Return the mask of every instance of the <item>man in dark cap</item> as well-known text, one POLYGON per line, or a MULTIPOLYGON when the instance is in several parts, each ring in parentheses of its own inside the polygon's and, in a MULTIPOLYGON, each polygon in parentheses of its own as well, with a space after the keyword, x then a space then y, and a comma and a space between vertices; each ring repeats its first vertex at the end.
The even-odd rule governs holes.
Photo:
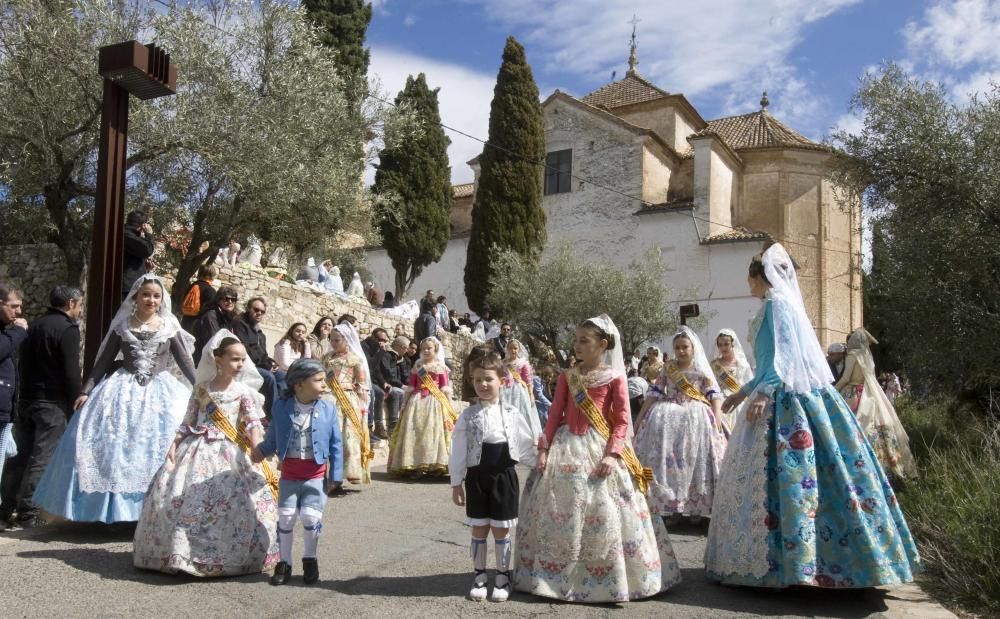
POLYGON ((145 213, 141 211, 133 211, 127 214, 124 232, 124 260, 122 285, 123 289, 123 300, 127 295, 136 279, 148 272, 148 262, 153 253, 154 249, 152 228, 145 213))

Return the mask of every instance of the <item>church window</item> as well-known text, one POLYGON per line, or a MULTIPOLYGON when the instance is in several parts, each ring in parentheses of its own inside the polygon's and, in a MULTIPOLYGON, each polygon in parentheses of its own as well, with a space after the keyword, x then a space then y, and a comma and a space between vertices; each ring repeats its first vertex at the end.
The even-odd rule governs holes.
POLYGON ((572 169, 572 149, 568 149, 557 151, 549 152, 546 157, 546 164, 544 190, 544 195, 549 195, 561 193, 567 193, 571 191, 572 169))

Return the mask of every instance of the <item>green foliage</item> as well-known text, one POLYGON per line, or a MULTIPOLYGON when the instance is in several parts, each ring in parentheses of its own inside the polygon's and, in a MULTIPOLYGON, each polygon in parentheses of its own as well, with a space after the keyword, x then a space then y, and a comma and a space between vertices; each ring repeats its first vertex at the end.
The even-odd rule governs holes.
POLYGON ((960 404, 952 398, 935 397, 927 400, 902 400, 896 408, 909 434, 912 449, 920 467, 920 477, 900 491, 900 500, 912 531, 917 538, 926 572, 921 584, 943 599, 959 604, 966 610, 992 616, 1000 612, 1000 567, 995 560, 1000 554, 1000 493, 1000 436, 995 410, 991 414, 960 404))
POLYGON ((564 244, 538 261, 509 250, 499 251, 487 303, 495 312, 555 348, 570 348, 576 325, 598 313, 606 313, 613 319, 621 334, 623 351, 635 350, 644 342, 656 339, 677 329, 677 312, 667 304, 668 290, 663 284, 664 269, 658 252, 654 250, 625 269, 587 263, 579 258, 569 245, 564 244))
POLYGON ((452 202, 452 193, 447 148, 450 142, 440 124, 437 95, 438 89, 430 90, 422 73, 415 78, 410 76, 395 101, 396 105, 408 110, 415 116, 421 128, 417 135, 381 152, 373 192, 387 199, 389 205, 382 209, 379 226, 383 243, 395 271, 395 297, 400 300, 426 266, 440 259, 447 245, 450 231, 449 221, 452 202))
POLYGON ((538 90, 522 46, 512 37, 508 37, 492 100, 487 144, 479 158, 480 176, 472 211, 472 226, 464 275, 465 291, 471 309, 480 313, 484 308, 499 251, 509 249, 529 259, 537 258, 546 241, 545 214, 541 207, 542 193, 541 166, 545 158, 544 125, 538 90))
POLYGON ((985 394, 1000 384, 1000 273, 1000 246, 995 242, 1000 232, 1000 90, 957 104, 951 102, 941 86, 915 80, 898 67, 887 65, 880 74, 864 77, 852 104, 865 118, 862 132, 835 136, 844 148, 834 174, 836 180, 863 196, 874 233, 872 270, 866 281, 867 317, 886 350, 883 363, 905 370, 917 384, 957 387, 985 394))
POLYGON ((149 102, 131 102, 128 169, 128 208, 143 207, 153 211, 161 232, 190 242, 182 249, 178 280, 188 280, 204 256, 234 237, 254 232, 264 241, 289 245, 294 252, 329 244, 364 205, 359 173, 359 144, 342 136, 372 134, 387 118, 370 108, 354 109, 345 97, 336 53, 316 43, 316 34, 301 11, 281 2, 221 2, 158 13, 145 3, 108 3, 101 0, 10 0, 0 20, 0 127, 0 201, 45 205, 59 245, 78 278, 88 253, 102 81, 93 62, 101 45, 155 33, 155 42, 169 52, 178 72, 178 95, 149 102), (209 240, 214 246, 199 257, 197 247, 209 240), (211 24, 226 24, 227 34, 211 24))
POLYGON ((311 21, 319 29, 318 38, 319 43, 337 52, 337 57, 344 83, 348 90, 348 99, 357 102, 366 94, 366 81, 370 58, 369 50, 364 47, 365 34, 372 18, 372 5, 364 0, 303 0, 302 5, 311 21))

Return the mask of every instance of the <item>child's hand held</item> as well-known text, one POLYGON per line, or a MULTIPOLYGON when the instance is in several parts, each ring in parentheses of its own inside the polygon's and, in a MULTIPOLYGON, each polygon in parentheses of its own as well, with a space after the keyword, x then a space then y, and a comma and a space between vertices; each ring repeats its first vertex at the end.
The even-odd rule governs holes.
POLYGON ((452 487, 452 494, 453 502, 458 506, 465 506, 465 496, 464 489, 461 485, 452 487))

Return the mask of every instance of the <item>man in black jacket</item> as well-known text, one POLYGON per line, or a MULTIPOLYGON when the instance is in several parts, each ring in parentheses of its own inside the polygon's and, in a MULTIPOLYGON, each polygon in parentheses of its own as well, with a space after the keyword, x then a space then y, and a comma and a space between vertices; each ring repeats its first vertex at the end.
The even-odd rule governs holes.
POLYGON ((229 286, 222 286, 216 294, 213 305, 201 314, 194 324, 192 331, 195 340, 193 360, 196 366, 200 363, 202 350, 209 340, 221 329, 233 329, 233 325, 238 297, 236 290, 229 286))
POLYGON ((388 415, 388 425, 380 415, 376 430, 384 438, 388 437, 398 422, 404 398, 403 388, 407 383, 410 372, 409 364, 405 357, 405 353, 410 343, 409 337, 399 336, 393 340, 389 350, 383 350, 378 357, 378 372, 381 378, 388 415))
POLYGON ((418 344, 428 337, 435 336, 437 329, 437 321, 434 315, 435 307, 432 300, 429 301, 426 297, 420 301, 420 313, 414 324, 414 332, 415 342, 418 344))
MULTIPOLYGON (((265 398, 264 408, 266 416, 270 419, 271 408, 278 395, 278 384, 284 381, 284 372, 280 371, 275 361, 268 355, 266 336, 260 327, 260 323, 266 313, 267 305, 263 298, 256 297, 249 300, 246 306, 246 311, 232 322, 232 331, 243 344, 247 352, 247 357, 257 368, 264 380, 260 392, 265 398)), ((218 297, 223 293, 221 288, 218 297)))
MULTIPOLYGON (((23 304, 21 293, 9 285, 0 282, 0 458, 4 458, 3 451, 5 436, 11 423, 17 400, 17 350, 27 336, 27 322, 21 317, 23 304)), ((0 530, 6 529, 13 513, 14 505, 3 501, 0 505, 0 530)))
POLYGON ((18 455, 5 466, 2 483, 2 503, 4 508, 16 505, 17 525, 31 527, 38 523, 38 508, 30 501, 36 487, 63 433, 81 390, 80 349, 80 332, 78 323, 83 307, 83 293, 77 288, 61 285, 50 291, 48 312, 31 323, 20 353, 21 367, 20 399, 21 405, 14 426, 18 455))
POLYGON ((135 280, 148 271, 147 262, 154 252, 153 231, 146 214, 141 211, 133 211, 127 214, 124 231, 124 240, 123 289, 123 299, 127 296, 135 280))
POLYGON ((385 382, 382 377, 378 361, 381 354, 389 344, 389 337, 387 331, 383 328, 378 327, 373 330, 371 334, 360 343, 365 354, 368 365, 371 388, 371 395, 369 399, 368 422, 370 435, 375 436, 375 416, 381 418, 382 409, 385 395, 384 386, 385 382))

